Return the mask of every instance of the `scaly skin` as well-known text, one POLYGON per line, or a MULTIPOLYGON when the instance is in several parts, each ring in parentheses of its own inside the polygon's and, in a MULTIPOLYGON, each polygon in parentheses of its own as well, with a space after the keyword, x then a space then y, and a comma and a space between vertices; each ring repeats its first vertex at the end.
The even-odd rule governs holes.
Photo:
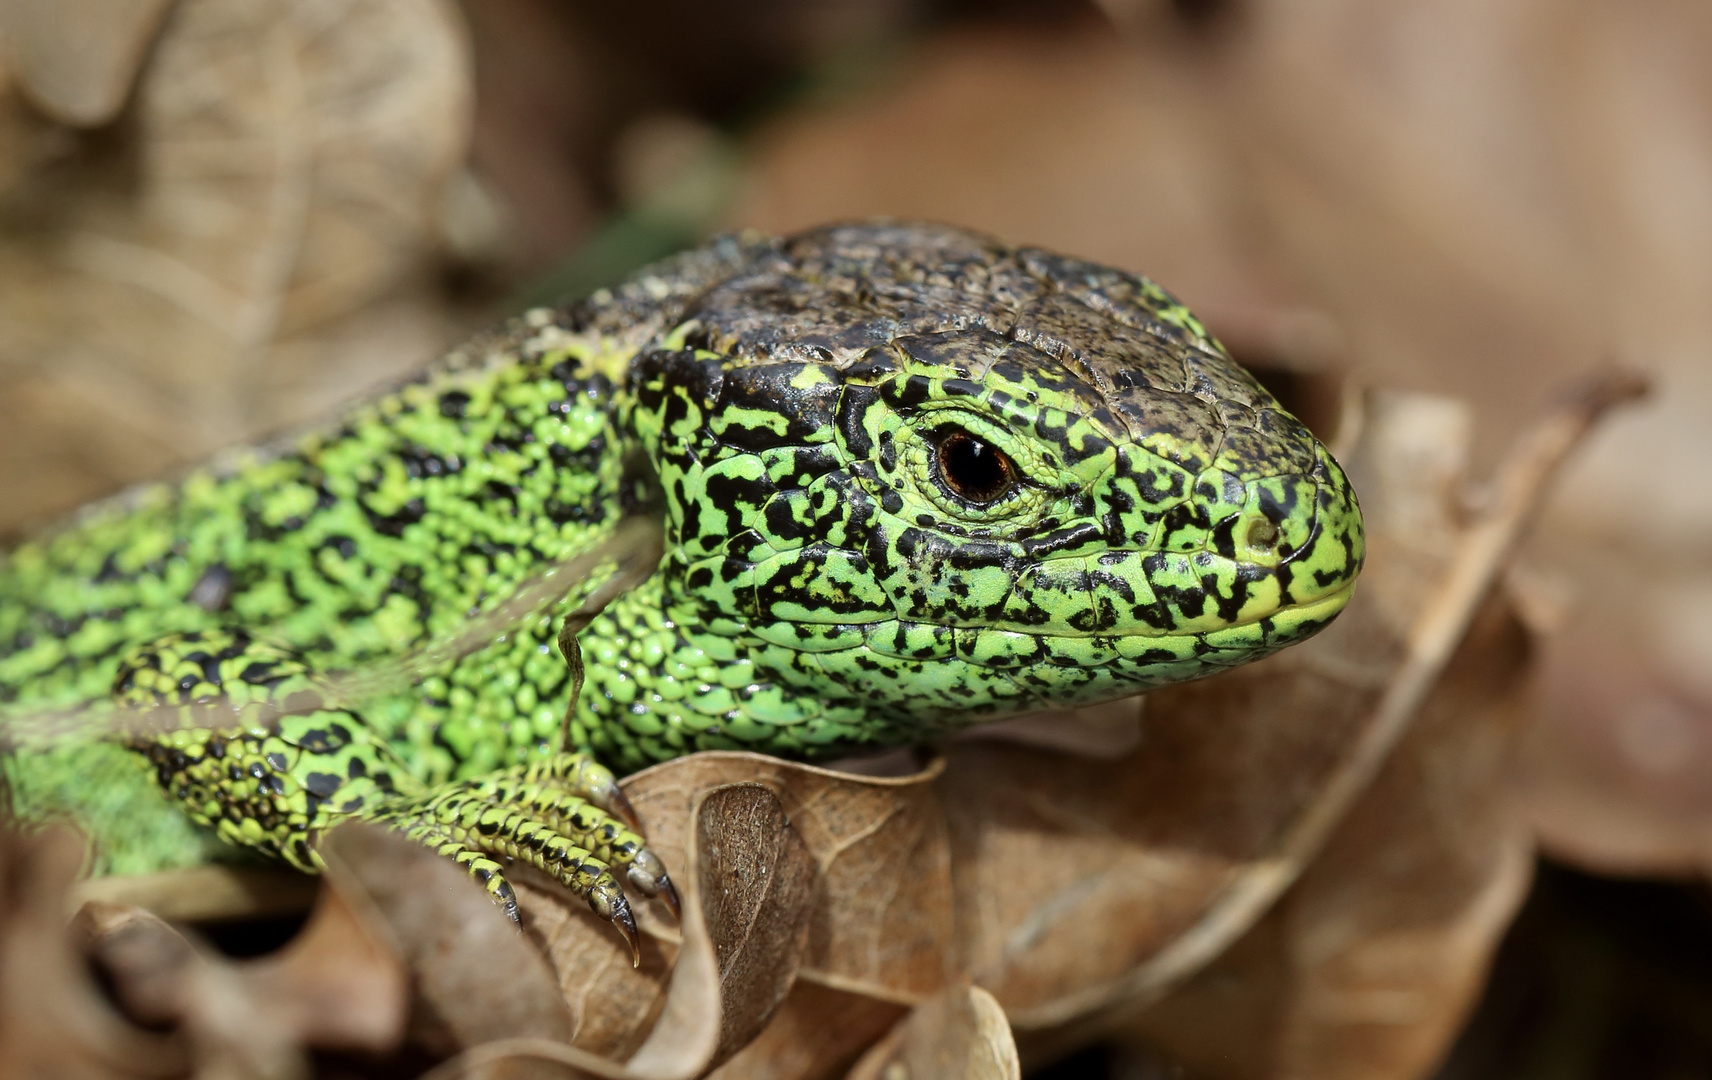
POLYGON ((656 860, 613 814, 624 809, 603 763, 624 772, 700 749, 744 748, 806 759, 925 739, 975 721, 1118 696, 1215 672, 1267 654, 1322 628, 1346 603, 1364 554, 1360 512, 1339 466, 1172 298, 1145 279, 940 226, 841 226, 788 239, 724 238, 560 312, 534 311, 323 430, 97 507, 13 552, 0 574, 0 710, 14 718, 55 710, 168 709, 176 729, 116 743, 67 740, 19 747, 8 764, 15 798, 28 816, 69 811, 91 826, 108 869, 142 870, 205 857, 185 816, 230 841, 315 869, 315 838, 345 816, 382 820, 461 861, 506 904, 505 859, 535 863, 623 924, 623 879, 646 894, 670 889, 656 860), (521 617, 492 645, 434 667, 415 684, 349 703, 329 689, 328 677, 431 647, 517 595, 543 569, 600 545, 628 511, 662 514, 666 552, 655 574, 612 604, 578 635, 588 674, 580 696, 556 645, 560 624, 595 583, 521 617))

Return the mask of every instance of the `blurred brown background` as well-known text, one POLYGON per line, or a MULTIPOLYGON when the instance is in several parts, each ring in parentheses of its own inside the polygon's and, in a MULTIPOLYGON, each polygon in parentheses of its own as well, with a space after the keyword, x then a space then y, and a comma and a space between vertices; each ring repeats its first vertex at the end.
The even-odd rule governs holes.
MULTIPOLYGON (((1550 859, 1444 1077, 1712 1077, 1712 745, 1712 95, 1712 8, 1685 0, 1364 3, 1359 0, 1010 0, 769 0, 631 5, 519 0, 6 0, 0 22, 0 531, 15 534, 87 500, 241 442, 300 424, 418 364, 477 325, 528 302, 584 291, 722 227, 788 231, 836 218, 884 215, 943 219, 1147 273, 1186 300, 1243 359, 1464 400, 1480 476, 1520 425, 1578 373, 1616 361, 1651 373, 1653 398, 1610 423, 1572 468, 1512 585, 1545 640, 1533 727, 1512 784, 1550 859)), ((1059 1067, 1062 1075, 1184 1076, 1161 1055, 1099 1048, 1059 1067)))

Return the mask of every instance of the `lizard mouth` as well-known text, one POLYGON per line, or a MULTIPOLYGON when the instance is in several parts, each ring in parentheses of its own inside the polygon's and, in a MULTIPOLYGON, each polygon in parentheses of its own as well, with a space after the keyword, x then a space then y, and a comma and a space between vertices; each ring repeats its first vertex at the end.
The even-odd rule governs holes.
POLYGON ((1283 606, 1264 618, 1270 618, 1276 623, 1281 617, 1302 623, 1315 622, 1323 624, 1341 612, 1353 595, 1356 587, 1356 580, 1352 578, 1335 590, 1310 600, 1283 606))
POLYGON ((1340 614, 1354 594, 1357 581, 1352 578, 1334 590, 1309 600, 1287 605, 1199 635, 1209 645, 1219 647, 1256 648, 1274 648, 1304 639, 1322 630, 1340 614))

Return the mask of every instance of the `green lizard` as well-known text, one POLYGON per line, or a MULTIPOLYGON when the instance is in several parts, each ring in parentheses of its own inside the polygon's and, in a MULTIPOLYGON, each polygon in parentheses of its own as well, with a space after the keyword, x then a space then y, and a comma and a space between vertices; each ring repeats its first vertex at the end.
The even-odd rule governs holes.
POLYGON ((790 238, 724 237, 560 311, 535 310, 315 432, 98 505, 13 551, 0 569, 0 712, 13 726, 8 782, 24 816, 73 815, 86 823, 106 870, 143 871, 206 857, 208 833, 314 871, 316 837, 346 817, 384 821, 461 862, 515 918, 506 865, 527 862, 573 889, 635 942, 625 887, 673 900, 668 875, 634 829, 612 776, 701 749, 742 748, 806 759, 925 740, 976 721, 1115 697, 1211 673, 1268 654, 1325 626, 1348 600, 1365 551, 1357 502, 1333 458, 1162 289, 1130 274, 940 226, 873 224, 834 227, 790 238), (610 541, 628 515, 661 519, 665 551, 640 582, 591 618, 576 618, 603 579, 597 572, 535 604, 518 601, 551 569, 610 541), (409 655, 429 657, 411 679, 352 702, 333 676, 409 655), (67 710, 110 719, 104 739, 29 740, 25 719, 67 710), (498 612, 504 623, 461 652, 432 649, 498 612))

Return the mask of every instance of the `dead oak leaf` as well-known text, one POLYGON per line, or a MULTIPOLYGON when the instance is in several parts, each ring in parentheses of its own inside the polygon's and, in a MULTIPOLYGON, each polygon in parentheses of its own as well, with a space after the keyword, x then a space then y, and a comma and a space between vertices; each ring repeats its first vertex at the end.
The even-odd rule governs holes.
POLYGON ((955 984, 922 1002, 860 1060, 847 1076, 852 1080, 1020 1080, 1021 1068, 1016 1046, 1002 1008, 990 994, 975 986, 955 984))
MULTIPOLYGON (((0 394, 12 406, 0 456, 18 487, 0 528, 8 528, 267 431, 303 422, 433 350, 449 329, 416 280, 437 238, 441 185, 464 154, 469 99, 468 63, 456 14, 438 0, 176 0, 145 56, 122 123, 87 135, 61 130, 60 151, 8 179, 8 223, 0 234, 0 394)), ((132 16, 160 10, 154 3, 129 4, 125 18, 97 18, 98 0, 58 6, 26 1, 1 7, 8 48, 70 87, 43 91, 78 114, 107 111, 131 53, 149 41, 132 16), (81 49, 116 54, 91 67, 71 62, 81 49)))

